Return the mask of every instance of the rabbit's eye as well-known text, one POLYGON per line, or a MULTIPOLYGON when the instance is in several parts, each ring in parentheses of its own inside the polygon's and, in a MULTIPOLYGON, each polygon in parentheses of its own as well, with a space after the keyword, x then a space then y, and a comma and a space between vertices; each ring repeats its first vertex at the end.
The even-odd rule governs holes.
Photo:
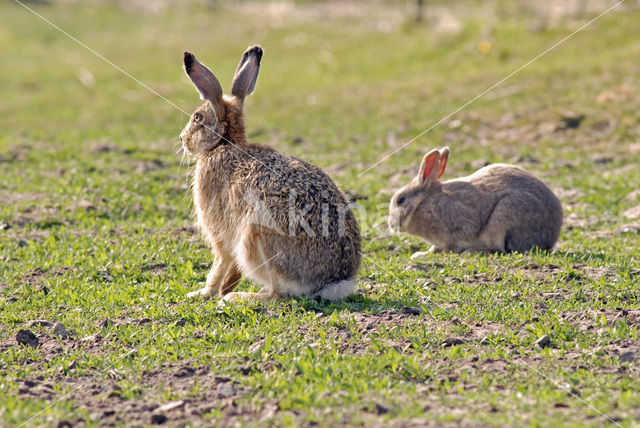
POLYGON ((203 115, 199 113, 195 113, 193 117, 194 121, 197 122, 201 122, 203 119, 203 115))
POLYGON ((399 205, 403 203, 406 199, 406 197, 402 196, 398 198, 396 202, 397 202, 397 205, 399 205))

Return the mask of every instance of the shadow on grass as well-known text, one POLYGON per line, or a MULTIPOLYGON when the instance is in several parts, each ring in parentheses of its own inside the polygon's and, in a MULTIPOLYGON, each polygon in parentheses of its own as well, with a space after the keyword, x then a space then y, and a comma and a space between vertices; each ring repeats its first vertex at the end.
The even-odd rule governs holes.
POLYGON ((322 299, 318 300, 296 299, 302 309, 326 315, 329 315, 337 311, 362 312, 369 312, 373 314, 388 310, 400 310, 407 307, 408 303, 401 300, 395 300, 387 298, 382 298, 378 300, 374 300, 360 294, 354 294, 341 301, 333 302, 322 299))

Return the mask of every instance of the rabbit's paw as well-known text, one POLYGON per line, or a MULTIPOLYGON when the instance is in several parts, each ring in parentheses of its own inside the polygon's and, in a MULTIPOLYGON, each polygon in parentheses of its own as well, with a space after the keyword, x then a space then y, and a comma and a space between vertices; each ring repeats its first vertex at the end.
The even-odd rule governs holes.
POLYGON ((430 250, 429 252, 417 252, 411 255, 411 260, 416 260, 424 257, 430 254, 430 250))

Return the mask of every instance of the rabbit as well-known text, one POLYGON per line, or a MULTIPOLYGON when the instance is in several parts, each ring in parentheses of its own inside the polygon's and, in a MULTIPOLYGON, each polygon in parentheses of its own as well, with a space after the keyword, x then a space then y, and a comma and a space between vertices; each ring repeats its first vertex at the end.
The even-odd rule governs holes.
POLYGON ((203 288, 188 294, 190 298, 215 296, 223 298, 222 302, 245 300, 265 301, 288 297, 324 298, 331 301, 342 299, 355 292, 357 274, 361 260, 361 241, 358 223, 343 194, 332 180, 319 168, 305 161, 266 146, 248 143, 246 138, 243 111, 244 98, 254 91, 263 52, 261 46, 252 46, 244 52, 233 79, 230 95, 223 95, 220 84, 212 72, 189 52, 184 52, 184 69, 205 102, 192 115, 180 136, 183 148, 195 158, 193 193, 197 224, 211 248, 215 258, 203 288), (259 293, 231 292, 243 275, 264 286, 259 293))
MULTIPOLYGON (((563 217, 561 203, 550 189, 541 181, 520 167, 506 164, 493 164, 482 168, 469 176, 442 182, 438 181, 445 169, 450 153, 448 146, 438 150, 432 150, 424 157, 417 175, 411 182, 397 191, 390 200, 388 223, 392 232, 405 232, 422 237, 432 245, 428 253, 444 251, 449 252, 523 252, 535 248, 551 250, 558 239, 563 217)), ((419 252, 412 255, 412 259, 424 256, 426 252, 419 252)))

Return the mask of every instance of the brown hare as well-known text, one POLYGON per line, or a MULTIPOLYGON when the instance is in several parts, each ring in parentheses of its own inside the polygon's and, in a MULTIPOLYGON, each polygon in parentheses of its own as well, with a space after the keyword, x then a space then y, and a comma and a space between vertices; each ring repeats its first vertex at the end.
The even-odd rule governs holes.
POLYGON ((241 299, 271 300, 291 296, 321 297, 330 300, 342 299, 355 291, 357 274, 361 259, 361 240, 358 225, 345 197, 334 183, 321 169, 302 160, 265 146, 247 143, 243 113, 244 98, 254 91, 263 50, 258 46, 252 46, 244 52, 233 79, 230 95, 223 95, 222 88, 213 73, 186 51, 184 55, 184 69, 205 102, 195 111, 180 136, 184 148, 196 158, 193 190, 195 210, 199 227, 214 253, 215 260, 203 288, 187 295, 191 297, 223 296, 226 301, 241 299), (231 293, 243 274, 263 286, 259 293, 231 293))
MULTIPOLYGON (((401 231, 422 237, 433 245, 428 252, 449 251, 455 252, 494 251, 499 252, 526 251, 534 248, 551 249, 558 238, 562 222, 562 207, 554 193, 541 181, 520 167, 503 164, 488 165, 469 176, 442 182, 438 180, 443 173, 450 153, 449 147, 438 150, 433 150, 424 157, 417 176, 407 185, 398 190, 392 198, 390 203, 388 223, 391 231, 401 231)), ((414 253, 413 258, 423 256, 424 252, 414 253)))

